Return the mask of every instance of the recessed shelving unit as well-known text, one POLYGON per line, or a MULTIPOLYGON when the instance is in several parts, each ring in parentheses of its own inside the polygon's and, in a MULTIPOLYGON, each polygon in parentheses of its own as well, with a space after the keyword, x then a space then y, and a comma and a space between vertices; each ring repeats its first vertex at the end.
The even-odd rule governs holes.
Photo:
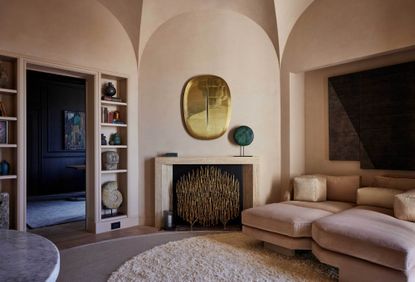
POLYGON ((19 95, 17 86, 18 64, 18 59, 13 57, 5 56, 0 55, 0 133, 0 161, 7 161, 9 164, 9 170, 7 175, 0 175, 0 188, 1 192, 9 193, 10 197, 10 204, 9 208, 10 212, 9 224, 11 229, 18 228, 17 217, 16 213, 18 201, 18 177, 17 173, 18 169, 17 157, 19 148, 17 141, 17 129, 18 113, 17 106, 19 95))
MULTIPOLYGON (((100 85, 101 89, 105 89, 105 87, 109 82, 113 84, 116 89, 116 93, 112 101, 105 100, 100 97, 100 103, 99 108, 100 112, 99 129, 99 134, 105 136, 106 144, 101 143, 99 153, 99 166, 100 170, 99 177, 99 185, 97 193, 101 207, 96 218, 96 232, 98 233, 112 230, 114 225, 120 228, 129 227, 132 221, 128 212, 128 124, 127 115, 128 111, 127 90, 127 86, 128 79, 123 76, 100 73, 100 85), (123 198, 123 201, 120 207, 116 209, 109 209, 102 204, 102 185, 110 181, 116 181, 119 190, 123 198), (105 170, 102 157, 103 153, 108 151, 113 151, 118 153, 119 157, 119 162, 117 168, 113 170, 105 170), (114 123, 110 120, 117 118, 119 123, 114 123), (117 134, 121 140, 116 140, 113 134, 117 134), (119 143, 114 141, 121 141, 119 143)), ((100 141, 102 136, 98 136, 100 141)))

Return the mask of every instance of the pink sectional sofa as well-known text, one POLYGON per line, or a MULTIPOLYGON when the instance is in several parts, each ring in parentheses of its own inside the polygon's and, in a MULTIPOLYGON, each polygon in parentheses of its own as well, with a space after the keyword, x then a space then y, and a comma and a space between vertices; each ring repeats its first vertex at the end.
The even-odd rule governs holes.
POLYGON ((322 262, 339 268, 340 281, 415 281, 415 222, 403 220, 394 217, 393 202, 397 193, 403 193, 407 190, 415 189, 415 179, 410 179, 383 177, 376 177, 373 186, 382 188, 370 188, 360 189, 360 176, 323 176, 326 180, 326 200, 316 202, 304 201, 287 201, 244 210, 242 216, 243 232, 248 235, 272 245, 286 253, 291 253, 295 250, 311 250, 316 257, 322 262))

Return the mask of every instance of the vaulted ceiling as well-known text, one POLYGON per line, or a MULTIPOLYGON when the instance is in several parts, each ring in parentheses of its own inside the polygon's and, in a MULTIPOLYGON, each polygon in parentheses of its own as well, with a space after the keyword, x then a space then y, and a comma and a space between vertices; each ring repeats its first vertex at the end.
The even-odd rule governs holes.
POLYGON ((117 18, 124 28, 129 36, 137 57, 140 55, 152 33, 166 21, 179 14, 198 9, 200 10, 212 8, 219 9, 226 9, 241 13, 250 18, 263 28, 270 38, 280 59, 282 55, 291 31, 299 18, 314 0, 258 0, 254 1, 250 0, 229 0, 225 1, 219 0, 171 0, 167 1, 147 0, 121 0, 117 1, 107 0, 97 0, 104 6, 117 18), (152 15, 141 15, 149 11, 158 13, 158 19, 152 19, 152 24, 148 24, 142 29, 142 19, 152 17, 152 15), (275 11, 270 11, 270 6, 275 11), (144 11, 143 7, 148 8, 144 11), (169 6, 173 6, 172 10, 169 6))

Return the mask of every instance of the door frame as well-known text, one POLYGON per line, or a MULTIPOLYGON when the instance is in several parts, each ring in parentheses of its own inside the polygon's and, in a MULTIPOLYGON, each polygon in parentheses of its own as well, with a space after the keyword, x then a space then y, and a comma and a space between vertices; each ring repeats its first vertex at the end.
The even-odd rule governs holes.
POLYGON ((17 97, 18 125, 17 139, 18 145, 17 159, 18 163, 17 173, 18 175, 17 182, 17 229, 21 231, 26 231, 27 195, 27 95, 27 71, 31 70, 85 79, 86 83, 86 99, 85 103, 86 123, 86 221, 86 230, 93 233, 95 229, 95 185, 97 182, 97 177, 95 165, 97 142, 97 138, 99 131, 96 121, 97 117, 96 105, 98 104, 99 94, 98 79, 99 81, 99 72, 83 69, 78 67, 30 59, 18 58, 18 93, 22 93, 17 97))

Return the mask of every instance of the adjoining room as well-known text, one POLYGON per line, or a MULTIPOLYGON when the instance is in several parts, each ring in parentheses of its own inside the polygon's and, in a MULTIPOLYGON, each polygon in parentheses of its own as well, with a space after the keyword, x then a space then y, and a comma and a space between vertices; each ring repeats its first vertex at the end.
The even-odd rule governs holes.
POLYGON ((85 175, 86 167, 86 142, 85 107, 86 97, 85 80, 42 72, 27 71, 27 200, 27 227, 33 229, 71 222, 84 221, 86 209, 85 202, 86 179, 85 175))

